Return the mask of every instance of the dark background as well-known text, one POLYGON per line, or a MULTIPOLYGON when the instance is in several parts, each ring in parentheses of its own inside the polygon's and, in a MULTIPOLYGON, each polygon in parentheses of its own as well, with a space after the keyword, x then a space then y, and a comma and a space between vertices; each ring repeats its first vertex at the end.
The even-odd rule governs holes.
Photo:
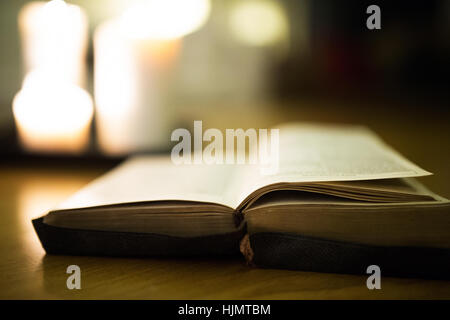
MULTIPOLYGON (((244 45, 235 40, 229 35, 226 19, 237 1, 213 0, 211 17, 202 29, 185 37, 182 56, 177 67, 179 77, 174 80, 172 95, 176 104, 189 114, 190 107, 209 105, 201 111, 204 116, 223 110, 226 105, 254 105, 271 103, 275 105, 274 113, 283 113, 285 108, 302 108, 302 104, 296 101, 323 101, 322 105, 345 105, 350 102, 354 108, 337 110, 343 114, 335 120, 340 121, 346 113, 365 113, 369 109, 393 109, 407 120, 411 113, 433 115, 441 120, 449 119, 450 83, 450 1, 441 0, 405 1, 380 1, 286 0, 278 1, 284 9, 289 27, 289 33, 284 44, 257 48, 244 45), (366 9, 371 3, 381 7, 381 30, 367 30, 366 25, 366 9), (209 70, 204 81, 194 81, 197 74, 186 71, 201 68, 209 70), (191 54, 200 46, 216 56, 206 64, 205 55, 191 54), (224 64, 232 71, 226 73, 221 72, 224 64), (287 44, 288 50, 279 49, 287 44), (262 85, 255 84, 255 80, 261 81, 262 85)), ((1 1, 0 6, 1 27, 0 32, 0 152, 3 157, 29 157, 28 153, 22 151, 17 140, 11 108, 12 99, 21 86, 23 76, 19 36, 17 28, 17 13, 26 1, 1 1)), ((98 24, 110 15, 119 13, 125 2, 104 0, 92 1, 70 1, 79 5, 87 11, 90 23, 91 39, 87 56, 89 72, 88 89, 93 95, 92 85, 93 59, 92 34, 98 24)), ((92 129, 92 145, 87 155, 101 156, 95 144, 95 130, 92 129)))

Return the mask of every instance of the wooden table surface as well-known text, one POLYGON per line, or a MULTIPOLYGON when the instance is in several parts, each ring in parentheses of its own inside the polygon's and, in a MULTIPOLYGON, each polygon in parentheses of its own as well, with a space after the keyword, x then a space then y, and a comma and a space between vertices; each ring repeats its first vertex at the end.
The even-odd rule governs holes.
MULTIPOLYGON (((30 220, 43 214, 50 208, 108 169, 104 166, 91 165, 87 167, 62 164, 54 166, 22 162, 20 164, 8 163, 0 164, 0 299, 41 299, 53 298, 76 299, 84 298, 143 299, 307 299, 333 299, 450 298, 450 281, 437 281, 414 279, 382 278, 382 290, 367 290, 365 276, 346 275, 249 268, 241 258, 225 259, 140 259, 46 255, 32 227, 30 220), (67 290, 66 285, 66 267, 73 264, 80 266, 82 290, 67 290)), ((281 113, 270 109, 266 110, 263 118, 255 112, 251 122, 249 117, 239 117, 247 121, 236 120, 232 113, 218 108, 214 117, 203 123, 205 127, 224 127, 228 125, 251 127, 273 124, 285 120, 311 120, 366 123, 376 130, 380 135, 398 150, 426 169, 437 174, 421 180, 435 191, 450 198, 450 179, 448 142, 450 138, 448 113, 430 118, 424 112, 406 116, 386 110, 360 113, 356 116, 348 111, 329 113, 329 109, 309 105, 290 110, 285 110, 281 113)), ((191 114, 184 119, 190 122, 191 114)))

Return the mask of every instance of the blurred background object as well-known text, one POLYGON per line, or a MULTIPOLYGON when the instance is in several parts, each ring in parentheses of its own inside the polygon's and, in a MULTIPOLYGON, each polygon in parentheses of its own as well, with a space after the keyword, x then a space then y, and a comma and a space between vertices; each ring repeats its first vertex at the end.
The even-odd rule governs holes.
POLYGON ((38 68, 28 73, 25 78, 22 89, 17 93, 13 101, 13 111, 15 120, 22 146, 30 151, 56 153, 54 152, 79 153, 86 149, 89 139, 89 127, 93 114, 93 103, 89 94, 84 90, 60 77, 47 68, 38 68))
POLYGON ((84 12, 79 6, 68 4, 61 0, 53 0, 48 2, 34 1, 23 6, 19 13, 19 27, 21 38, 24 69, 24 79, 22 88, 15 96, 13 102, 13 112, 17 129, 22 146, 27 150, 36 152, 57 153, 82 153, 88 145, 89 139, 89 128, 93 113, 93 105, 90 95, 80 87, 85 85, 86 67, 87 25, 87 19, 84 12))
MULTIPOLYGON (((450 2, 445 0, 413 1, 377 1, 382 17, 381 30, 367 30, 366 25, 366 9, 372 1, 292 0, 95 0, 75 0, 67 2, 73 10, 46 20, 42 28, 34 16, 37 6, 49 6, 20 0, 5 0, 0 3, 2 49, 0 53, 0 151, 1 155, 27 156, 22 146, 29 146, 23 122, 39 123, 49 130, 64 130, 57 135, 78 136, 86 157, 160 151, 170 149, 170 130, 177 127, 190 127, 193 119, 212 120, 207 124, 225 126, 275 124, 275 119, 259 122, 259 118, 283 114, 296 115, 276 119, 307 120, 313 105, 321 109, 312 111, 325 114, 337 106, 348 105, 353 107, 337 109, 339 116, 319 116, 311 118, 327 121, 351 121, 355 114, 382 112, 394 108, 397 115, 433 113, 448 120, 450 59, 450 2), (25 76, 37 65, 51 65, 86 90, 95 100, 95 121, 92 126, 87 99, 81 98, 83 91, 66 89, 74 94, 74 98, 61 98, 63 89, 38 89, 31 95, 22 83, 25 76), (69 121, 70 108, 79 99, 80 120, 69 121), (50 104, 65 104, 58 116, 50 110, 50 104), (59 24, 61 28, 47 28, 53 23, 59 24), (19 90, 15 101, 14 120, 12 102, 19 90), (61 124, 53 129, 49 122, 61 124), (40 104, 47 106, 37 113, 40 104)), ((69 138, 63 138, 69 147, 65 148, 52 139, 43 141, 42 147, 25 149, 36 154, 53 149, 44 147, 54 145, 61 154, 74 151, 69 138)), ((53 11, 61 10, 62 0, 54 0, 53 11)), ((29 135, 39 140, 40 133, 29 129, 29 135)))
POLYGON ((94 62, 95 94, 97 110, 97 130, 99 146, 104 153, 115 155, 121 155, 139 151, 164 150, 167 146, 175 115, 171 111, 169 96, 173 70, 182 49, 182 37, 201 27, 208 18, 210 10, 210 0, 191 0, 187 1, 173 0, 160 1, 156 0, 148 0, 133 5, 116 18, 104 22, 97 28, 94 39, 94 62))
POLYGON ((23 59, 23 70, 25 74, 36 68, 50 68, 58 73, 68 81, 81 86, 85 86, 86 68, 86 52, 88 40, 88 22, 85 12, 79 6, 68 4, 61 0, 46 1, 32 1, 23 6, 19 13, 18 19, 23 59))

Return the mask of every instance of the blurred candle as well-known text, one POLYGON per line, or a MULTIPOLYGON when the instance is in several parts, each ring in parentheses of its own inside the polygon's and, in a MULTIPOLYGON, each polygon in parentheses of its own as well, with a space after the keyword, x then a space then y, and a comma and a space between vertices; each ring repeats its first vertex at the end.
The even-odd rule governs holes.
POLYGON ((17 93, 13 101, 13 112, 21 143, 28 150, 60 153, 60 152, 77 154, 83 152, 88 145, 90 124, 93 116, 93 103, 91 97, 86 91, 75 85, 58 77, 47 69, 30 72, 25 78, 22 89, 17 93))
POLYGON ((139 151, 160 150, 168 146, 170 141, 170 132, 174 118, 167 104, 168 85, 170 84, 171 72, 179 55, 183 36, 199 28, 207 20, 210 9, 209 0, 167 0, 163 1, 147 0, 131 7, 121 17, 107 21, 97 28, 94 38, 95 62, 95 89, 97 136, 100 147, 106 154, 125 154, 139 151))
POLYGON ((97 134, 99 145, 105 153, 113 155, 131 153, 137 151, 156 149, 163 149, 168 142, 170 126, 170 116, 165 101, 170 72, 178 54, 181 43, 180 39, 166 40, 138 40, 128 37, 123 34, 117 21, 109 21, 99 27, 94 37, 95 57, 95 89, 97 134))
POLYGON ((86 54, 88 25, 86 16, 82 9, 78 6, 70 4, 66 4, 63 0, 54 0, 47 2, 43 2, 37 1, 26 4, 21 10, 19 14, 19 28, 21 36, 24 65, 25 74, 36 68, 40 68, 51 66, 53 70, 58 70, 60 76, 72 83, 84 86, 86 70, 85 58, 86 54))

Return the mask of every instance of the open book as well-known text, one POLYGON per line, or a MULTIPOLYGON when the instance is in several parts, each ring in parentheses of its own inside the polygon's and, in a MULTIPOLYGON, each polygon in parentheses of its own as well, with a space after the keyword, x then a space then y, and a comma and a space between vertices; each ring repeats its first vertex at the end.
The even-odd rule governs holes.
POLYGON ((133 158, 88 185, 42 218, 34 220, 34 226, 47 253, 90 255, 148 256, 225 255, 241 251, 250 263, 260 266, 331 272, 364 273, 370 264, 380 265, 385 274, 442 277, 450 265, 450 206, 449 201, 431 192, 413 178, 430 174, 412 163, 386 145, 373 133, 365 127, 306 124, 288 124, 280 127, 279 168, 277 174, 265 175, 254 165, 174 165, 169 157, 142 156, 133 158))

